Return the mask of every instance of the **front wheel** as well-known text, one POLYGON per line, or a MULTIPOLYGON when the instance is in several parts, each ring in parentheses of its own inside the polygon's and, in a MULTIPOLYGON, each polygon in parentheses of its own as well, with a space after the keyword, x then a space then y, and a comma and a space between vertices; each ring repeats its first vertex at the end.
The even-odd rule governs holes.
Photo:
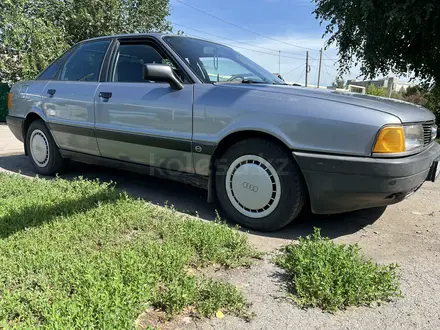
POLYGON ((307 194, 301 171, 290 155, 278 144, 262 139, 253 138, 241 141, 230 147, 216 162, 216 192, 221 207, 229 217, 244 226, 253 229, 263 231, 272 231, 282 228, 296 218, 304 206, 307 194))
POLYGON ((28 154, 34 169, 38 174, 47 175, 53 175, 60 172, 64 166, 64 161, 57 146, 44 122, 41 120, 35 120, 30 125, 26 135, 26 146, 28 154))

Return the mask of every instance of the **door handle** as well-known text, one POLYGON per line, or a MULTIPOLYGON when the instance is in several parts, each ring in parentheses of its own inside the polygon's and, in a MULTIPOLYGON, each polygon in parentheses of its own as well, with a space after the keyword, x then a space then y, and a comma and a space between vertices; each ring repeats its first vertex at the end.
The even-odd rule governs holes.
POLYGON ((47 95, 48 93, 51 97, 52 96, 56 93, 56 90, 54 89, 50 89, 47 91, 47 95))
POLYGON ((110 92, 100 92, 99 95, 99 97, 106 99, 110 99, 112 97, 112 93, 110 92))

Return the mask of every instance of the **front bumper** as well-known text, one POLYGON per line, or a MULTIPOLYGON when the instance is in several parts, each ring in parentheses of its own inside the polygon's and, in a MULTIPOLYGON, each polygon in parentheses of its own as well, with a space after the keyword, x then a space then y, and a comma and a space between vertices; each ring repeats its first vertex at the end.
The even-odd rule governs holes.
POLYGON ((341 156, 293 152, 293 156, 297 161, 304 175, 308 188, 313 212, 319 214, 329 214, 340 213, 367 208, 385 206, 399 202, 415 191, 427 180, 433 178, 432 167, 435 160, 440 160, 440 145, 435 142, 420 154, 402 158, 393 159, 341 156))
POLYGON ((23 128, 25 119, 20 117, 10 116, 9 115, 6 117, 6 121, 9 128, 16 138, 22 142, 24 142, 24 130, 23 128))

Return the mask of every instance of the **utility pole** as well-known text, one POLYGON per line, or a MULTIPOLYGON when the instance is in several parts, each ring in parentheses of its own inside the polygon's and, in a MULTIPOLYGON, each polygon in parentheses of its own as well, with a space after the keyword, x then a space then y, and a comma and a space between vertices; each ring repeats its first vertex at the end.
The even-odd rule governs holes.
POLYGON ((321 47, 320 51, 320 55, 319 68, 318 75, 317 88, 321 87, 320 86, 321 69, 322 67, 322 58, 323 52, 321 47))
POLYGON ((308 80, 309 64, 309 53, 307 50, 306 55, 306 68, 305 72, 306 70, 305 77, 305 87, 309 86, 308 85, 308 80))
POLYGON ((281 75, 281 71, 280 67, 281 63, 281 52, 279 49, 279 67, 278 74, 281 75))

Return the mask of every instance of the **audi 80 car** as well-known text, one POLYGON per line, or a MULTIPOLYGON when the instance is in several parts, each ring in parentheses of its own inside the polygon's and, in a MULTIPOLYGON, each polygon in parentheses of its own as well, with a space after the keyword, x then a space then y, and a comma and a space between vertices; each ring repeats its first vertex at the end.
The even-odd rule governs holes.
POLYGON ((425 108, 401 101, 340 92, 288 86, 280 79, 229 47, 196 38, 153 33, 102 37, 80 42, 55 61, 34 80, 16 83, 11 89, 7 122, 14 135, 24 143, 25 152, 38 174, 52 175, 62 170, 67 159, 109 166, 163 176, 206 188, 209 202, 217 201, 229 218, 247 227, 263 231, 279 229, 294 220, 307 203, 316 214, 330 214, 394 204, 401 201, 414 192, 426 181, 434 181, 439 175, 440 145, 434 141, 438 131, 433 114, 425 108))

